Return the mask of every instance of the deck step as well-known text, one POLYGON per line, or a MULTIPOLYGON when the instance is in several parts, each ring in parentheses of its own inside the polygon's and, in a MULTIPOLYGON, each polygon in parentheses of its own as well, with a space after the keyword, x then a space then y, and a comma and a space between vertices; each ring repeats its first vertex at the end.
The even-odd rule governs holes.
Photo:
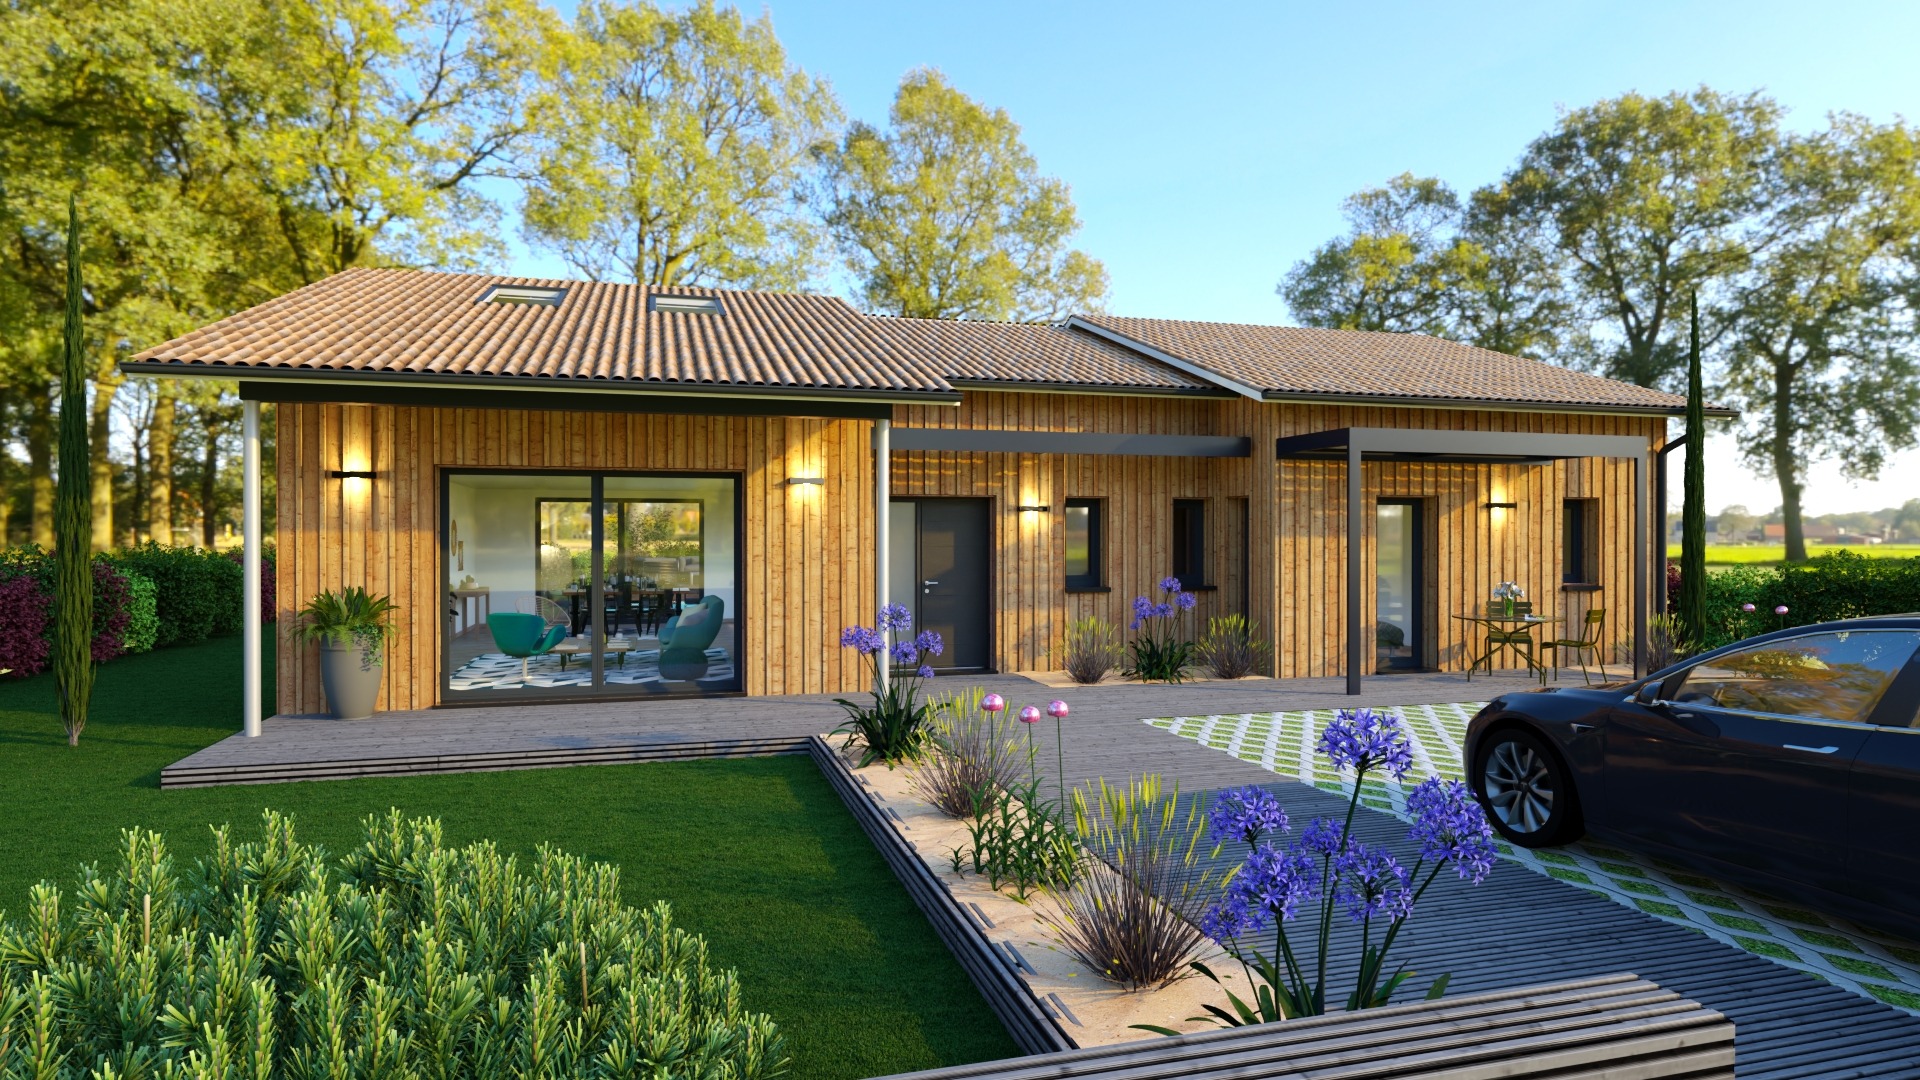
POLYGON ((808 754, 807 737, 777 736, 772 737, 687 741, 669 741, 656 738, 601 742, 597 745, 464 753, 443 752, 281 762, 253 761, 223 765, 169 766, 161 771, 161 789, 375 777, 407 776, 699 759, 808 754))

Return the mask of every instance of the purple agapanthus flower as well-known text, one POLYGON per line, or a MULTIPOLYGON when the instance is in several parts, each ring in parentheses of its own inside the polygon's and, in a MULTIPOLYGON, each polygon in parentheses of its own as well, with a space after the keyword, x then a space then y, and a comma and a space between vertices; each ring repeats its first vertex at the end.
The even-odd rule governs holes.
POLYGON ((1338 768, 1355 770, 1356 778, 1380 767, 1395 780, 1401 780, 1412 766, 1411 744, 1396 716, 1366 708, 1355 710, 1340 710, 1322 733, 1318 747, 1338 768))
POLYGON ((1355 841, 1332 865, 1334 896, 1355 923, 1374 918, 1403 919, 1411 913, 1413 892, 1410 874, 1387 852, 1370 849, 1355 841))
POLYGON ((904 605, 888 604, 879 611, 877 620, 878 628, 881 632, 909 630, 912 625, 912 614, 904 605))
POLYGON ((1159 582, 1159 588, 1163 591, 1169 593, 1177 593, 1181 591, 1182 586, 1180 580, 1176 577, 1170 576, 1163 579, 1159 582))
POLYGON ((936 675, 931 665, 923 664, 916 670, 916 675, 920 678, 925 679, 932 678, 936 675))
POLYGON ((1326 858, 1336 857, 1345 849, 1344 828, 1332 818, 1315 818, 1308 824, 1302 834, 1299 843, 1304 851, 1326 858))
POLYGON ((923 630, 914 638, 914 647, 922 654, 932 656, 940 656, 945 648, 942 637, 938 632, 930 630, 923 630))
POLYGON ((882 651, 886 644, 884 635, 878 631, 868 627, 852 626, 844 629, 841 636, 841 647, 852 648, 864 655, 870 655, 882 651))
POLYGON ((1479 884, 1491 871, 1496 854, 1491 828, 1482 809, 1465 783, 1432 777, 1415 786, 1407 796, 1406 809, 1413 818, 1409 839, 1421 844, 1421 858, 1438 863, 1452 862, 1460 878, 1479 884))
POLYGON ((1197 603, 1197 596, 1190 592, 1180 592, 1176 594, 1176 602, 1179 609, 1183 611, 1192 609, 1197 603))
POLYGON ((1230 891, 1204 910, 1198 926, 1206 936, 1221 943, 1227 943, 1242 935, 1262 928, 1266 921, 1266 914, 1250 907, 1245 898, 1230 891))
POLYGON ((1216 797, 1209 810, 1208 818, 1211 834, 1216 841, 1237 840, 1254 846, 1266 834, 1285 832, 1288 828, 1288 818, 1278 799, 1271 793, 1256 785, 1226 790, 1216 797))
POLYGON ((918 651, 912 641, 903 641, 893 644, 890 653, 895 663, 902 665, 911 665, 917 663, 919 659, 918 651))
POLYGON ((1227 886, 1226 895, 1238 895, 1249 908, 1286 921, 1294 918, 1300 903, 1315 899, 1320 885, 1320 873, 1312 859, 1297 849, 1282 850, 1264 842, 1251 853, 1240 871, 1227 886))

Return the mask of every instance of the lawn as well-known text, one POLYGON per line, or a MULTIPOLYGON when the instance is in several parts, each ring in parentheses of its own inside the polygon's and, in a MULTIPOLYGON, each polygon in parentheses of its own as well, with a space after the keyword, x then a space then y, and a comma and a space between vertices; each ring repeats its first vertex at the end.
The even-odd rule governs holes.
POLYGON ((716 963, 738 969, 747 1006, 772 1014, 786 1034, 795 1078, 850 1078, 1014 1056, 1019 1051, 810 760, 790 757, 159 791, 161 767, 232 732, 239 716, 240 645, 230 638, 118 660, 100 667, 91 722, 76 750, 64 745, 50 676, 0 683, 0 910, 18 910, 30 884, 46 878, 69 886, 79 863, 112 858, 122 828, 138 825, 165 833, 177 855, 187 860, 209 848, 209 823, 232 822, 243 836, 253 834, 265 806, 295 814, 302 836, 336 851, 358 842, 362 817, 392 808, 442 819, 451 843, 491 838, 510 851, 529 852, 541 841, 620 866, 626 899, 637 905, 668 899, 678 924, 706 937, 716 963))
MULTIPOLYGON (((1779 545, 1724 545, 1708 544, 1705 560, 1710 567, 1740 565, 1771 566, 1780 564, 1784 558, 1784 547, 1779 545)), ((1905 558, 1920 557, 1920 544, 1836 545, 1811 543, 1807 545, 1809 557, 1837 551, 1844 551, 1867 557, 1884 558, 1905 558)), ((1681 554, 1680 544, 1669 544, 1667 557, 1678 560, 1681 554)))

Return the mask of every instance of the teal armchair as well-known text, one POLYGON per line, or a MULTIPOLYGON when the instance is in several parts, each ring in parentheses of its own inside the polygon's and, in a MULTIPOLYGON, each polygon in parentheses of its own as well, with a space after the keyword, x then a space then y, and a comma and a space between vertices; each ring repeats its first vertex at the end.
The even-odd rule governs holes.
POLYGON ((496 646, 502 653, 522 659, 522 682, 528 678, 528 662, 531 657, 547 654, 566 637, 568 628, 563 625, 550 625, 540 616, 532 613, 491 613, 488 617, 488 625, 496 646))
POLYGON ((668 620, 658 633, 661 647, 659 666, 663 678, 676 681, 691 681, 705 676, 708 666, 706 651, 718 636, 724 622, 724 603, 718 596, 708 595, 697 605, 668 620))

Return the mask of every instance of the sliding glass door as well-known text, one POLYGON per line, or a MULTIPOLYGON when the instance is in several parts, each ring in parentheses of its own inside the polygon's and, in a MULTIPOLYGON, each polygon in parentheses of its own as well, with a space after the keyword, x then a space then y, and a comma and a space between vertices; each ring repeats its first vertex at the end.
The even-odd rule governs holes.
POLYGON ((742 688, 736 661, 739 619, 739 481, 732 475, 448 472, 443 475, 442 551, 447 602, 441 683, 446 700, 523 700, 539 697, 622 697, 736 692, 742 688))

